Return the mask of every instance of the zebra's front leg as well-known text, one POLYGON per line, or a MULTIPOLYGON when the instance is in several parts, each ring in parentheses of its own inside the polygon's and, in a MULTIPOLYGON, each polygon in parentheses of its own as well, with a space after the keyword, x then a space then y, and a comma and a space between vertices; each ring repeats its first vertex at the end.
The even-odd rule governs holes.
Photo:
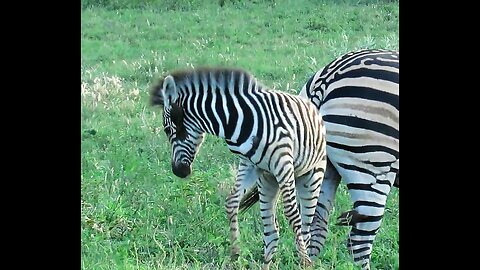
POLYGON ((239 205, 242 198, 246 191, 254 187, 256 183, 258 178, 258 174, 256 169, 251 165, 246 163, 241 160, 239 165, 234 188, 226 199, 225 206, 230 226, 231 255, 232 260, 238 259, 240 253, 240 249, 238 244, 238 240, 240 235, 238 221, 238 215, 239 205))
POLYGON ((332 208, 333 208, 336 191, 340 182, 341 177, 331 162, 327 158, 327 165, 323 182, 321 186, 315 213, 310 230, 311 240, 308 248, 309 256, 314 261, 323 248, 327 236, 329 215, 332 208))
POLYGON ((262 270, 268 270, 272 259, 277 250, 279 235, 279 229, 276 216, 276 209, 279 192, 279 186, 274 176, 268 173, 264 173, 259 179, 258 184, 260 207, 261 214, 264 230, 264 262, 262 266, 262 270))
POLYGON ((305 243, 303 238, 301 229, 302 225, 302 222, 297 202, 294 175, 294 171, 293 162, 284 165, 281 170, 281 174, 276 176, 282 195, 285 215, 288 221, 290 226, 293 230, 295 237, 296 243, 296 247, 300 260, 300 265, 303 267, 311 266, 312 263, 308 255, 305 243))

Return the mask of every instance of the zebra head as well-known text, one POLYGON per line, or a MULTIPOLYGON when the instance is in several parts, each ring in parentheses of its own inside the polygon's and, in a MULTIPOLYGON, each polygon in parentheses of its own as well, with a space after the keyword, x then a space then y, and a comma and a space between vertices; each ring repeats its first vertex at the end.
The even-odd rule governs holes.
POLYGON ((177 89, 175 81, 173 77, 169 75, 163 79, 157 87, 154 87, 151 93, 151 101, 152 105, 159 105, 163 106, 163 123, 164 131, 172 147, 171 153, 172 157, 171 165, 173 173, 180 178, 184 178, 191 174, 191 166, 195 157, 199 150, 204 138, 204 132, 200 130, 187 119, 186 120, 184 109, 181 105, 179 93, 177 89))

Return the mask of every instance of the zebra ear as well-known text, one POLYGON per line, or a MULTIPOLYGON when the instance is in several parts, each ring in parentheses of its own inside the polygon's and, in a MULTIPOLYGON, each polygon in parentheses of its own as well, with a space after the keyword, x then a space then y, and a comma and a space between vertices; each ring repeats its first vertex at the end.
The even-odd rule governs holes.
POLYGON ((160 84, 155 86, 151 88, 150 95, 150 105, 153 106, 158 105, 163 107, 164 105, 164 103, 162 91, 163 87, 163 83, 160 84))
POLYGON ((162 90, 164 106, 167 107, 171 106, 176 100, 178 96, 176 85, 174 78, 170 75, 169 75, 164 79, 163 86, 163 92, 162 90))

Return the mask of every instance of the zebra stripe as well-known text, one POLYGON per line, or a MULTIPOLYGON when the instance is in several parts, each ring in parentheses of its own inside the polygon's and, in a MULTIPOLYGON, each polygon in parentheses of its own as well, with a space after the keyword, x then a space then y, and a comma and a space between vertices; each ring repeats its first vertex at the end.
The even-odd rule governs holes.
POLYGON ((325 243, 329 213, 333 205, 335 193, 341 178, 346 184, 353 202, 353 210, 343 213, 338 219, 338 225, 352 225, 347 246, 352 253, 354 261, 359 263, 363 269, 370 269, 370 258, 374 239, 381 224, 387 198, 392 185, 399 186, 399 53, 395 51, 379 50, 361 50, 340 56, 311 77, 302 89, 300 95, 308 98, 318 107, 326 126, 326 132, 328 163, 317 206, 311 232, 312 241, 309 251, 312 258, 318 255, 325 243))
POLYGON ((226 200, 225 207, 230 224, 231 254, 232 258, 238 257, 239 252, 238 241, 239 236, 238 217, 239 206, 246 192, 257 186, 262 219, 264 226, 264 261, 262 269, 269 269, 270 262, 277 249, 279 237, 276 213, 277 201, 281 194, 287 219, 295 234, 296 246, 302 266, 312 264, 306 250, 310 241, 310 229, 315 213, 318 197, 326 166, 326 145, 323 121, 314 105, 306 99, 285 93, 271 90, 260 83, 251 75, 243 70, 220 68, 204 68, 194 70, 176 71, 160 80, 151 90, 151 104, 163 106, 163 127, 172 147, 172 172, 179 177, 187 177, 191 172, 191 166, 203 140, 205 132, 224 138, 230 151, 239 155, 240 160, 234 188, 226 200))

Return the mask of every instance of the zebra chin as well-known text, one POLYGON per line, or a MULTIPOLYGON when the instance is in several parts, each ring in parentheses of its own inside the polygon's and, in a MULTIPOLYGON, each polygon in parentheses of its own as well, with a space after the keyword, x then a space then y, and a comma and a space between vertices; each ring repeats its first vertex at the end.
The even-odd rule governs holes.
POLYGON ((184 178, 190 175, 191 173, 191 166, 188 164, 182 162, 178 162, 178 161, 176 162, 172 162, 172 171, 177 177, 184 178))

